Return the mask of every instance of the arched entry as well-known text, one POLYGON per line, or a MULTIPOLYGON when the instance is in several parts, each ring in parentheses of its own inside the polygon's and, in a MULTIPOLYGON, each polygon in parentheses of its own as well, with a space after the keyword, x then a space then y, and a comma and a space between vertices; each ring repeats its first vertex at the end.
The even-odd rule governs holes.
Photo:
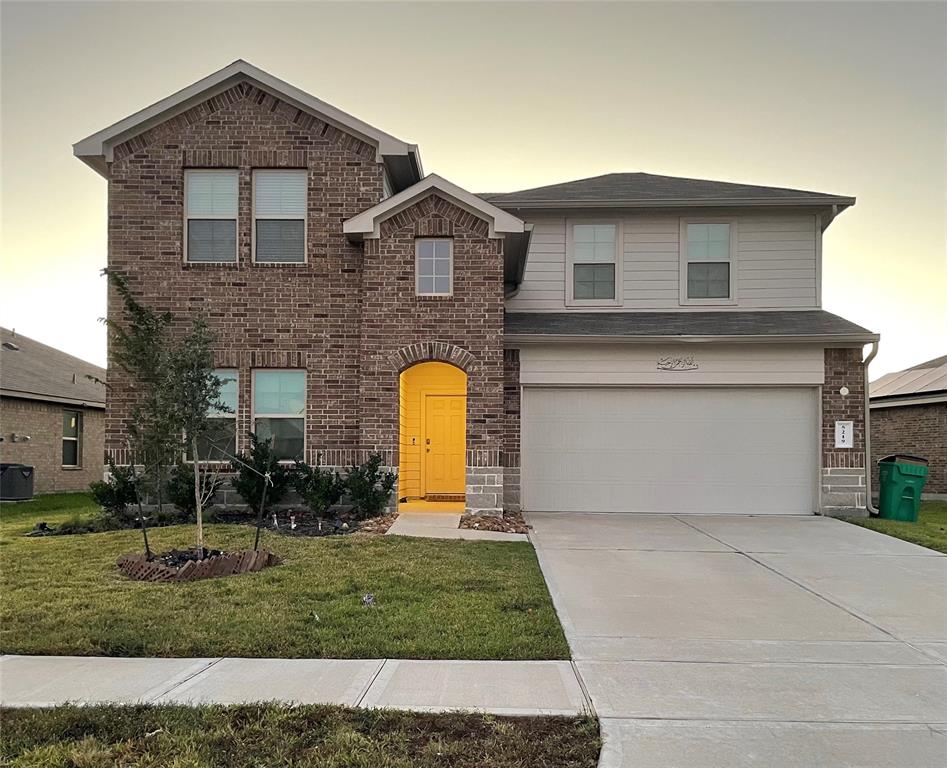
POLYGON ((430 361, 416 363, 400 373, 399 444, 399 497, 414 500, 463 502, 466 482, 466 409, 467 375, 463 370, 448 363, 430 361))

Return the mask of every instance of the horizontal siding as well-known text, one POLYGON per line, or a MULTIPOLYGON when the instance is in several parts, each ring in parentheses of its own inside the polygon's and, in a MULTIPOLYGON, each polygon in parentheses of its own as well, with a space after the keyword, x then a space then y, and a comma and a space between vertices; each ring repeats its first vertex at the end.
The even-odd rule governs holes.
POLYGON ((809 345, 781 345, 777 347, 760 345, 724 345, 709 347, 670 344, 636 345, 557 344, 521 348, 520 353, 521 366, 520 379, 522 385, 790 385, 818 385, 824 382, 824 357, 822 348, 809 345), (697 366, 697 370, 675 371, 658 370, 657 363, 661 357, 692 357, 697 366))
MULTIPOLYGON (((737 306, 722 306, 721 309, 818 308, 817 240, 820 236, 814 216, 799 214, 742 214, 737 217, 737 306)), ((577 308, 573 311, 612 311, 659 310, 706 311, 714 306, 680 306, 679 215, 643 215, 623 218, 622 223, 622 307, 577 308)), ((534 228, 523 282, 517 295, 506 301, 510 311, 561 311, 565 309, 566 218, 533 220, 534 228)))

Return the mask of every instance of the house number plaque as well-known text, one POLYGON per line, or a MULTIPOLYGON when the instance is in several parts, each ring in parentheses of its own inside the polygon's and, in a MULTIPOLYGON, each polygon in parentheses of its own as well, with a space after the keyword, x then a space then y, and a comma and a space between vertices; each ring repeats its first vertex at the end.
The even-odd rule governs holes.
POLYGON ((685 356, 666 356, 658 358, 656 366, 658 370, 675 371, 698 370, 699 366, 693 354, 685 356))

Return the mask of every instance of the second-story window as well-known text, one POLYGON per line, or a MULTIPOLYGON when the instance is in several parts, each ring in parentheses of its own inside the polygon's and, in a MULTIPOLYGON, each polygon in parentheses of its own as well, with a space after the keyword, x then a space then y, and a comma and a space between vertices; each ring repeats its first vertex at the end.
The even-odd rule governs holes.
POLYGON ((268 263, 301 263, 306 261, 307 170, 254 170, 254 261, 268 263))
POLYGON ((416 240, 416 295, 421 296, 452 296, 453 264, 452 240, 448 238, 427 238, 416 240))
POLYGON ((186 212, 185 257, 187 262, 230 263, 237 261, 237 233, 238 175, 236 170, 218 170, 190 169, 185 172, 185 198, 186 212))
POLYGON ((686 222, 683 227, 683 248, 686 272, 686 300, 701 303, 712 303, 716 301, 727 301, 732 298, 731 281, 732 277, 731 224, 727 222, 708 222, 686 222))
POLYGON ((572 300, 578 302, 613 302, 616 298, 617 254, 617 226, 613 223, 584 223, 572 225, 571 240, 572 300))

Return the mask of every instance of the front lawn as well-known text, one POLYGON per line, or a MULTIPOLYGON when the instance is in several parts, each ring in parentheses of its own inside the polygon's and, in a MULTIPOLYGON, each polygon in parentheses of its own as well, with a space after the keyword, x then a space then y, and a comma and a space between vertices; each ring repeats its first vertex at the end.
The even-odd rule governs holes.
POLYGON ((915 523, 882 519, 877 517, 867 518, 846 518, 849 522, 947 554, 947 501, 937 501, 931 500, 922 502, 917 522, 915 523))
MULTIPOLYGON (((38 538, 22 536, 41 520, 54 524, 94 509, 86 497, 74 494, 32 502, 4 505, 0 511, 0 588, 4 597, 0 611, 0 652, 11 654, 202 657, 207 656, 314 658, 569 659, 569 652, 532 547, 528 543, 448 541, 360 535, 319 539, 263 534, 263 545, 282 556, 284 564, 261 572, 181 584, 136 582, 122 576, 114 565, 118 555, 141 550, 141 535, 135 530, 38 538), (370 592, 376 598, 374 607, 364 606, 362 597, 370 592)), ((243 525, 210 525, 205 528, 206 544, 223 549, 252 548, 253 529, 243 525)), ((194 525, 155 528, 149 533, 154 552, 193 545, 194 525)))
POLYGON ((247 768, 262 766, 397 768, 445 766, 465 768, 595 768, 600 750, 599 728, 593 717, 499 717, 475 714, 429 714, 319 706, 286 707, 268 704, 224 707, 140 706, 63 706, 50 709, 3 709, 3 728, 0 737, 0 763, 16 766, 177 766, 247 768))

